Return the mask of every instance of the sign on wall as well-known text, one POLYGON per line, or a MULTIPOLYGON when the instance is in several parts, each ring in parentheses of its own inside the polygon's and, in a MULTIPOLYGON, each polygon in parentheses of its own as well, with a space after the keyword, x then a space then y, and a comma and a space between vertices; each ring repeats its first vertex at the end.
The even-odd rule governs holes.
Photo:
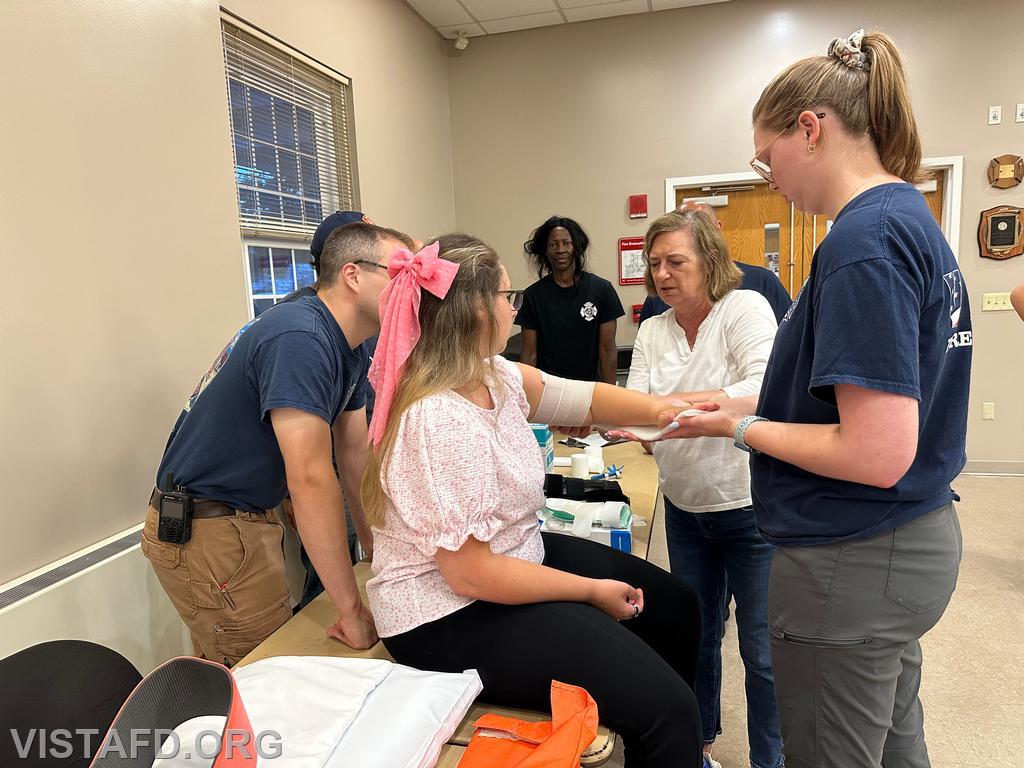
POLYGON ((643 257, 644 237, 625 237, 618 240, 619 273, 619 285, 643 284, 645 267, 643 257))

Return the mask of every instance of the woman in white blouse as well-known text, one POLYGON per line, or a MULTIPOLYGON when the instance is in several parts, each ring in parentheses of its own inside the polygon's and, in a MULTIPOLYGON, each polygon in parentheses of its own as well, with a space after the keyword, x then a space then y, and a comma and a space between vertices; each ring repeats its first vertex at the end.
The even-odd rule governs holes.
MULTIPOLYGON (((701 605, 702 633, 696 692, 700 708, 707 765, 713 765, 710 750, 721 729, 721 644, 726 583, 735 595, 740 650, 746 672, 747 718, 751 766, 773 768, 784 764, 771 669, 767 614, 768 583, 773 548, 760 536, 753 513, 747 455, 722 437, 654 442, 666 512, 666 529, 671 571, 696 589, 701 605)), ((650 226, 645 238, 646 282, 649 293, 656 293, 671 309, 646 321, 638 330, 627 388, 654 394, 678 393, 681 399, 698 401, 758 394, 777 327, 771 307, 757 291, 737 290, 742 278, 713 219, 699 210, 686 209, 659 217, 650 226)))

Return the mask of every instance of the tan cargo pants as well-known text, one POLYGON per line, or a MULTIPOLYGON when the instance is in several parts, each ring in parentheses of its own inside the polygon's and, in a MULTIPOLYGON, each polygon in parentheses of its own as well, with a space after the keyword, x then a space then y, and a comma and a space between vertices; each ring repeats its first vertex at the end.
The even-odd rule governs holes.
POLYGON ((141 543, 143 553, 149 559, 164 590, 191 633, 195 655, 233 666, 292 616, 282 547, 283 527, 272 514, 255 514, 236 510, 235 516, 193 519, 191 539, 183 545, 162 542, 157 539, 158 512, 151 505, 148 510, 141 543))

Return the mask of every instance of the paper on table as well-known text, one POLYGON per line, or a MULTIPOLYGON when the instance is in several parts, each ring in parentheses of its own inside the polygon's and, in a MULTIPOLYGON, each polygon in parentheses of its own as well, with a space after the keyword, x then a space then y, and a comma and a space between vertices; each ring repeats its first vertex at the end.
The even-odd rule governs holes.
POLYGON ((581 439, 582 442, 589 446, 603 447, 609 443, 599 432, 593 432, 586 437, 581 439))

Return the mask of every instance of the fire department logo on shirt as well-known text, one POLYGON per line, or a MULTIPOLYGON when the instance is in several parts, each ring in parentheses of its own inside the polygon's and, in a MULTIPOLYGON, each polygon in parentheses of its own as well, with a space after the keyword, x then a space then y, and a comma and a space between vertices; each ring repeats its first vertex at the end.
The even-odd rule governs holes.
POLYGON ((949 301, 948 305, 951 325, 953 332, 947 342, 947 353, 950 349, 973 346, 973 331, 969 329, 965 330, 959 330, 965 293, 962 275, 959 268, 943 275, 949 301))
POLYGON ((596 307, 593 303, 588 301, 581 307, 580 312, 581 316, 587 321, 592 321, 597 317, 598 311, 596 307))
POLYGON ((958 328, 963 300, 963 280, 959 269, 946 273, 943 277, 946 285, 949 298, 949 311, 952 328, 958 328))

